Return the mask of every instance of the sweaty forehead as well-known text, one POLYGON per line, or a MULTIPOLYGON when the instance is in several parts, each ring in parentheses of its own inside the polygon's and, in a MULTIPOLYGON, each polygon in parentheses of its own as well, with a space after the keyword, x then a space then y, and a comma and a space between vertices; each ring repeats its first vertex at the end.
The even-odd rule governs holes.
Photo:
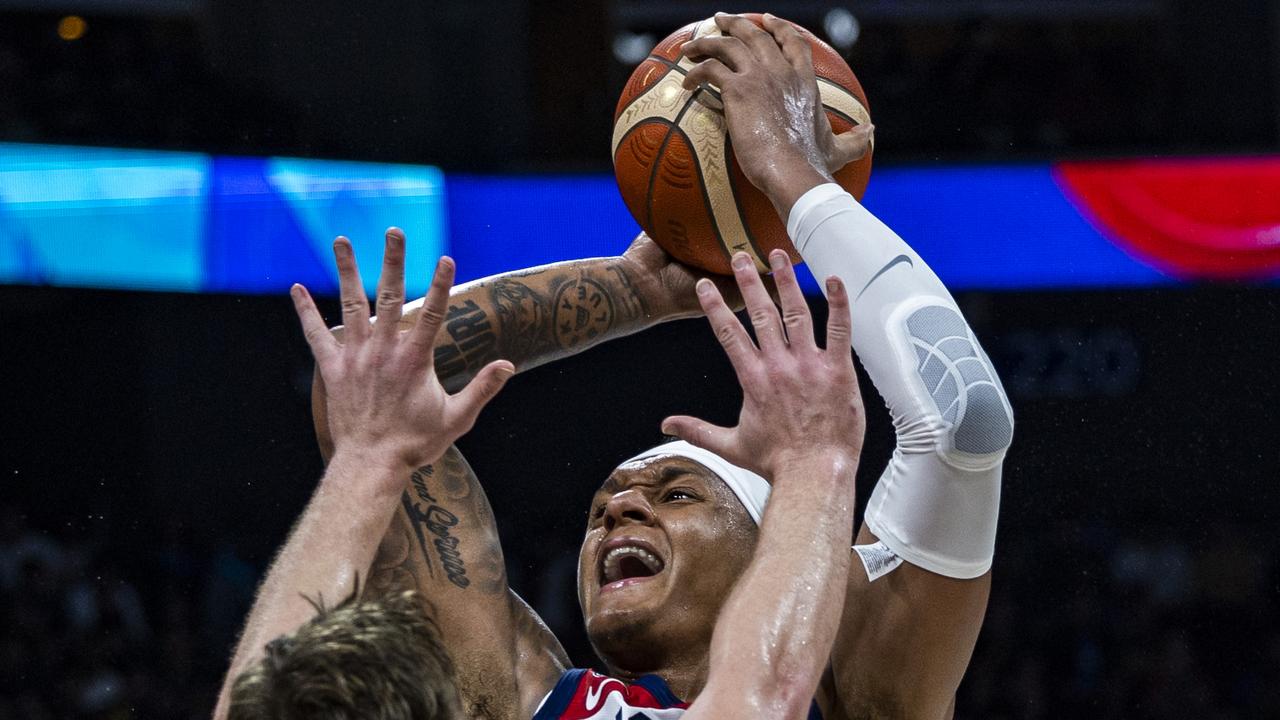
POLYGON ((660 455, 624 463, 615 469, 604 482, 597 492, 611 495, 633 485, 661 485, 681 477, 693 476, 699 478, 708 485, 724 487, 719 477, 703 465, 690 459, 675 455, 660 455))

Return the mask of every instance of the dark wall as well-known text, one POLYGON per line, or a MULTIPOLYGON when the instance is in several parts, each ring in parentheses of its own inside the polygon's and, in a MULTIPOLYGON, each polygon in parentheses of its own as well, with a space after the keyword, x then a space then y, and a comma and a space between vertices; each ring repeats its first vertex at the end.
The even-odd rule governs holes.
MULTIPOLYGON (((0 362, 6 381, 4 422, 5 492, 41 525, 62 533, 92 533, 109 526, 115 541, 137 545, 170 520, 204 545, 229 541, 255 565, 265 563, 313 489, 321 468, 313 443, 308 404, 310 364, 287 298, 179 295, 0 287, 0 362)), ((1016 443, 1007 460, 1002 539, 1065 518, 1116 525, 1156 523, 1195 540, 1220 521, 1270 526, 1280 519, 1280 447, 1272 430, 1280 389, 1273 371, 1280 344, 1280 293, 1274 289, 1228 288, 963 295, 962 302, 1001 373, 1017 413, 1016 443)), ((696 413, 724 423, 734 419, 740 394, 704 322, 684 320, 516 377, 461 445, 493 498, 516 579, 576 546, 590 493, 618 461, 660 440, 658 424, 669 413, 696 413)), ((892 447, 888 420, 868 381, 863 384, 873 414, 862 474, 864 499, 892 447)))
MULTIPOLYGON (((618 33, 647 34, 653 41, 719 7, 698 2, 622 14, 619 3, 526 2, 521 0, 369 3, 220 0, 196 17, 90 16, 87 36, 67 43, 54 34, 59 13, 0 11, 0 140, 141 145, 232 153, 279 154, 432 163, 466 171, 606 169, 613 108, 631 67, 615 58, 611 48, 618 33)), ((878 130, 879 162, 1028 158, 1108 154, 1273 152, 1280 144, 1280 62, 1277 58, 1277 5, 1266 0, 1172 1, 1138 4, 1139 13, 1000 12, 1017 4, 990 4, 990 11, 913 13, 882 2, 863 12, 861 37, 846 54, 868 92, 878 130)), ((820 32, 825 3, 789 5, 798 20, 820 32)))

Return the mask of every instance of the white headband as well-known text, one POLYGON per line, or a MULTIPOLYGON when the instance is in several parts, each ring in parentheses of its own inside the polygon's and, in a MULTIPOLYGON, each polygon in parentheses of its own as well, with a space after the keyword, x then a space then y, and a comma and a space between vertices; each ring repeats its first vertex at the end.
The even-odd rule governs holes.
POLYGON ((628 460, 624 464, 662 455, 673 455, 683 457, 701 464, 721 479, 737 497, 756 524, 760 524, 764 508, 771 491, 771 486, 764 478, 753 472, 730 463, 716 454, 683 441, 673 441, 643 452, 628 460))

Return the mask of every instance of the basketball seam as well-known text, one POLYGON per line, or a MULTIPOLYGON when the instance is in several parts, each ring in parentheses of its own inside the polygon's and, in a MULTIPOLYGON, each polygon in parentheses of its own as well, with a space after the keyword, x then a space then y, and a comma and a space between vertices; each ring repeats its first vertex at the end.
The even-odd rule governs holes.
POLYGON ((683 75, 687 75, 688 71, 680 66, 676 63, 668 59, 655 54, 656 55, 651 55, 645 60, 653 60, 673 70, 675 70, 683 75))
POLYGON ((660 124, 668 126, 668 131, 673 123, 661 117, 649 117, 644 120, 636 124, 630 129, 619 139, 618 146, 618 150, 613 152, 613 161, 616 167, 617 159, 617 155, 629 136, 649 124, 660 124))
MULTIPOLYGON (((820 83, 824 83, 841 92, 847 95, 870 116, 870 111, 868 106, 854 93, 849 89, 842 85, 829 79, 820 76, 815 79, 820 83)), ((834 111, 840 114, 845 115, 839 111, 834 111)), ((858 124, 850 118, 850 121, 858 124)))
MULTIPOLYGON (((655 160, 650 172, 650 177, 647 185, 645 210, 646 224, 649 228, 653 228, 653 191, 662 158, 670 142, 673 130, 678 129, 678 125, 689 108, 693 104, 696 93, 692 93, 672 122, 654 156, 655 160)), ((701 175, 699 170, 699 181, 701 181, 701 175)))
POLYGON ((855 127, 859 126, 861 123, 840 110, 824 104, 823 106, 824 110, 847 122, 851 125, 855 127))
MULTIPOLYGON (((626 110, 632 105, 645 96, 655 87, 663 81, 668 73, 665 73, 658 78, 647 88, 644 91, 635 93, 631 99, 624 105, 615 111, 614 123, 616 124, 626 110)), ((654 55, 647 59, 662 60, 654 55)), ((637 70, 640 68, 638 64, 637 70)))

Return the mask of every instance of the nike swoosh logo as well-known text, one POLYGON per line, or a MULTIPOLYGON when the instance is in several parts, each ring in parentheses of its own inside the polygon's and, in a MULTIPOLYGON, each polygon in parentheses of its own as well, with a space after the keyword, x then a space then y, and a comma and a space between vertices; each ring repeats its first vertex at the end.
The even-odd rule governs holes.
POLYGON ((874 282, 884 274, 895 266, 904 262, 909 266, 913 266, 913 262, 910 257, 903 255, 899 255, 891 260, 874 275, 865 285, 855 298, 855 301, 861 297, 874 282))
POLYGON ((597 687, 588 687, 585 699, 586 711, 591 712, 596 710, 601 697, 604 693, 605 688, 612 683, 620 681, 609 679, 602 682, 597 687))

